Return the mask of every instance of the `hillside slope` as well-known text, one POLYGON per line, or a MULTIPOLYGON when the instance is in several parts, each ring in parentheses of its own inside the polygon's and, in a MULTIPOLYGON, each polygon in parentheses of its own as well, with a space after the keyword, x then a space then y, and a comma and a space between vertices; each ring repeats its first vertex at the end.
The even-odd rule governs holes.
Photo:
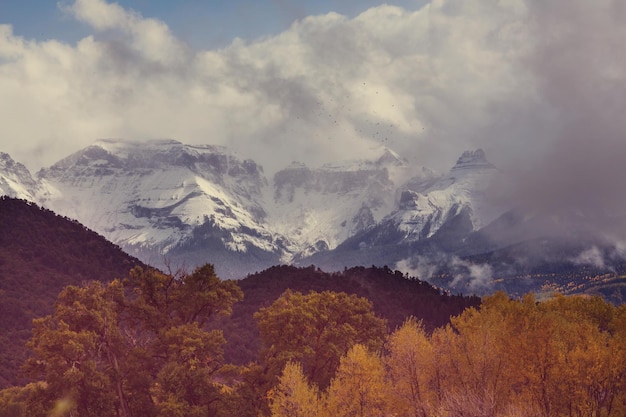
POLYGON ((79 223, 57 215, 32 203, 7 197, 0 197, 0 388, 20 382, 14 378, 25 357, 24 343, 30 337, 32 319, 50 314, 56 297, 64 286, 94 279, 108 281, 118 277, 125 277, 134 266, 142 265, 140 261, 126 254, 118 247, 79 223))
POLYGON ((480 298, 449 294, 434 287, 429 284, 385 267, 356 267, 333 273, 325 272, 314 266, 300 268, 285 265, 272 267, 237 282, 244 293, 244 299, 233 306, 233 312, 230 317, 219 321, 216 326, 222 328, 227 342, 225 349, 225 359, 231 363, 243 364, 255 360, 261 347, 257 327, 252 315, 261 308, 270 306, 287 288, 305 294, 311 291, 327 291, 344 292, 366 298, 370 300, 377 315, 387 320, 389 330, 393 330, 402 324, 410 316, 421 319, 428 331, 448 323, 451 316, 458 315, 467 307, 480 305, 480 298))

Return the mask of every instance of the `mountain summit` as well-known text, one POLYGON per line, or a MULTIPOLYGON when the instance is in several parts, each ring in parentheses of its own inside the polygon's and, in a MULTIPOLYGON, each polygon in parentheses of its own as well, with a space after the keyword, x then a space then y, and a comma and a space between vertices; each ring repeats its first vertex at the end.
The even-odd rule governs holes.
MULTIPOLYGON (((219 265, 231 264, 248 266, 246 262, 268 266, 279 262, 283 248, 263 222, 266 214, 262 204, 262 188, 267 185, 261 167, 251 160, 242 160, 221 147, 211 146, 190 146, 171 140, 144 142, 117 140, 102 140, 66 158, 49 168, 40 171, 37 175, 48 191, 41 201, 47 207, 76 219, 121 246, 130 253, 150 263, 160 265, 166 258, 172 261, 196 265, 210 260, 219 265)), ((226 277, 242 271, 222 271, 226 277)))
POLYGON ((451 170, 454 171, 465 169, 491 169, 495 167, 486 159, 485 153, 482 149, 478 149, 473 151, 465 151, 458 159, 455 165, 451 170))

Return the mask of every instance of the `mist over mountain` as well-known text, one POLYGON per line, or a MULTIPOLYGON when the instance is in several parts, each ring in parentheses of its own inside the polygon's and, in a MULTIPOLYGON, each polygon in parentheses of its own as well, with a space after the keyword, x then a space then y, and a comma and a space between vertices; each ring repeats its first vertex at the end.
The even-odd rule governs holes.
POLYGON ((109 139, 99 141, 38 172, 35 178, 6 154, 0 175, 3 194, 25 196, 60 214, 76 219, 148 264, 162 266, 165 262, 190 268, 208 262, 214 264, 220 277, 237 279, 277 264, 316 265, 330 272, 361 265, 391 266, 456 291, 482 294, 501 288, 514 293, 551 288, 549 280, 516 279, 536 274, 586 270, 581 279, 606 274, 619 278, 626 253, 620 230, 626 230, 625 218, 574 204, 566 209, 554 205, 547 209, 507 197, 520 183, 505 169, 492 165, 482 149, 463 152, 448 173, 442 175, 422 166, 412 165, 390 149, 384 147, 376 158, 311 167, 297 162, 287 163, 269 179, 258 162, 242 158, 225 147, 188 145, 170 139, 145 142, 109 139))

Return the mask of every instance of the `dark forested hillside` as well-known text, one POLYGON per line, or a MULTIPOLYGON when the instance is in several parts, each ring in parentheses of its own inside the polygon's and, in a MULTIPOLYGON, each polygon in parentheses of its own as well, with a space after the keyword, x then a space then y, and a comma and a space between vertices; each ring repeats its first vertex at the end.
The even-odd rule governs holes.
POLYGON ((426 329, 430 330, 448 323, 451 316, 458 315, 467 307, 480 305, 480 298, 449 295, 435 288, 426 282, 409 277, 385 267, 356 267, 333 273, 324 272, 314 266, 299 268, 291 266, 276 266, 249 276, 238 283, 244 294, 244 300, 234 305, 232 317, 222 320, 218 325, 223 328, 227 343, 225 347, 225 361, 242 364, 256 359, 260 346, 257 328, 252 316, 259 308, 269 306, 287 289, 304 293, 311 291, 327 291, 344 292, 369 299, 373 304, 374 310, 378 316, 387 319, 389 331, 399 327, 410 315, 422 320, 426 329))
POLYGON ((0 388, 19 382, 14 378, 25 357, 24 345, 31 333, 31 322, 33 318, 50 314, 58 294, 64 286, 94 279, 105 281, 118 277, 126 277, 131 268, 142 263, 125 253, 118 247, 77 222, 57 215, 30 202, 0 196, 0 388))
MULTIPOLYGON (((116 246, 77 222, 60 216, 26 201, 2 197, 0 201, 0 388, 26 382, 16 377, 19 367, 26 357, 25 341, 31 336, 31 319, 51 314, 58 293, 67 285, 76 285, 88 280, 110 281, 114 278, 127 277, 130 269, 141 263, 123 252, 116 246)), ((328 291, 343 292, 369 298, 377 315, 386 319, 390 330, 396 329, 410 315, 422 320, 427 330, 431 330, 448 322, 450 316, 460 314, 466 307, 479 305, 480 298, 448 295, 426 283, 385 267, 356 267, 333 273, 324 272, 314 266, 303 268, 276 266, 237 281, 244 293, 244 300, 234 305, 232 317, 222 319, 213 325, 223 328, 226 340, 225 361, 240 364, 257 360, 261 342, 253 314, 261 308, 269 306, 287 289, 304 293, 312 291, 328 291)))

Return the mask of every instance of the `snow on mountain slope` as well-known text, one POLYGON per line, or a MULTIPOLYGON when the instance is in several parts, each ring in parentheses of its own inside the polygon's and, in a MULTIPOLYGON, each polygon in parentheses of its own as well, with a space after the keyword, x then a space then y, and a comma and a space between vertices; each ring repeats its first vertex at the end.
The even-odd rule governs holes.
POLYGON ((49 168, 39 171, 38 176, 46 192, 41 198, 43 204, 53 210, 78 220, 134 254, 149 253, 153 262, 178 246, 184 245, 196 229, 208 223, 220 230, 220 241, 227 250, 244 253, 253 247, 269 253, 280 252, 273 235, 263 224, 265 213, 260 203, 262 187, 267 186, 261 168, 249 160, 241 161, 221 148, 210 146, 188 146, 172 140, 157 141, 148 143, 112 140, 102 140, 89 147, 72 155, 49 168))
POLYGON ((425 189, 416 191, 408 189, 402 192, 398 210, 390 216, 389 220, 396 224, 399 230, 405 232, 405 239, 414 240, 432 237, 442 226, 446 221, 460 214, 465 210, 469 215, 473 230, 477 230, 489 223, 503 213, 503 210, 488 203, 485 193, 498 169, 488 162, 483 151, 479 149, 475 151, 467 151, 463 153, 447 177, 443 177, 425 189))
POLYGON ((28 200, 35 201, 38 188, 38 185, 31 175, 27 168, 22 164, 14 161, 8 154, 0 152, 0 195, 6 195, 10 197, 28 200))
POLYGON ((425 240, 437 236, 441 242, 458 240, 487 224, 501 214, 505 209, 490 205, 485 197, 487 189, 497 169, 487 161, 482 150, 464 152, 447 176, 438 177, 432 176, 414 178, 408 181, 398 190, 399 198, 397 207, 374 226, 355 235, 343 242, 338 249, 340 253, 373 249, 391 245, 405 244, 425 240))
POLYGON ((374 161, 352 161, 337 165, 326 165, 316 169, 309 168, 302 164, 293 164, 289 167, 276 173, 274 177, 272 195, 266 197, 269 227, 282 235, 287 236, 290 242, 290 251, 298 258, 320 251, 332 249, 344 240, 360 231, 371 227, 393 209, 395 202, 395 192, 398 186, 393 182, 394 176, 400 176, 410 169, 400 158, 389 150, 385 150, 381 157, 374 161))
POLYGON ((614 270, 624 269, 624 244, 615 237, 626 234, 626 219, 573 209, 565 212, 530 212, 518 208, 497 206, 488 197, 490 184, 499 172, 486 158, 482 150, 464 152, 446 176, 440 176, 424 168, 412 166, 388 149, 381 149, 381 157, 368 161, 353 161, 313 168, 297 163, 277 172, 269 182, 261 169, 253 160, 242 160, 223 147, 186 145, 172 140, 141 142, 118 140, 102 140, 38 172, 35 180, 24 166, 0 152, 0 195, 27 199, 76 220, 99 233, 148 264, 188 268, 210 261, 221 278, 238 278, 280 263, 313 264, 329 271, 357 265, 392 265, 425 279, 441 270, 451 278, 451 286, 466 282, 470 291, 492 287, 491 276, 511 276, 504 289, 515 292, 533 290, 515 278, 525 271, 568 271, 567 266, 614 270))
POLYGON ((173 140, 142 142, 119 140, 101 140, 37 173, 38 181, 34 181, 26 168, 13 162, 8 155, 0 157, 0 191, 5 194, 22 196, 82 223, 146 262, 158 265, 164 258, 175 257, 191 266, 203 262, 239 264, 240 268, 232 274, 255 270, 253 265, 297 261, 317 253, 330 252, 347 243, 358 249, 364 244, 369 247, 427 239, 446 229, 455 236, 478 229, 502 213, 485 201, 484 192, 496 170, 486 159, 483 151, 465 152, 447 176, 440 176, 424 168, 412 166, 390 150, 382 147, 380 157, 373 160, 352 161, 315 168, 294 164, 276 173, 270 184, 260 168, 253 160, 241 160, 222 147, 185 145, 173 140))

